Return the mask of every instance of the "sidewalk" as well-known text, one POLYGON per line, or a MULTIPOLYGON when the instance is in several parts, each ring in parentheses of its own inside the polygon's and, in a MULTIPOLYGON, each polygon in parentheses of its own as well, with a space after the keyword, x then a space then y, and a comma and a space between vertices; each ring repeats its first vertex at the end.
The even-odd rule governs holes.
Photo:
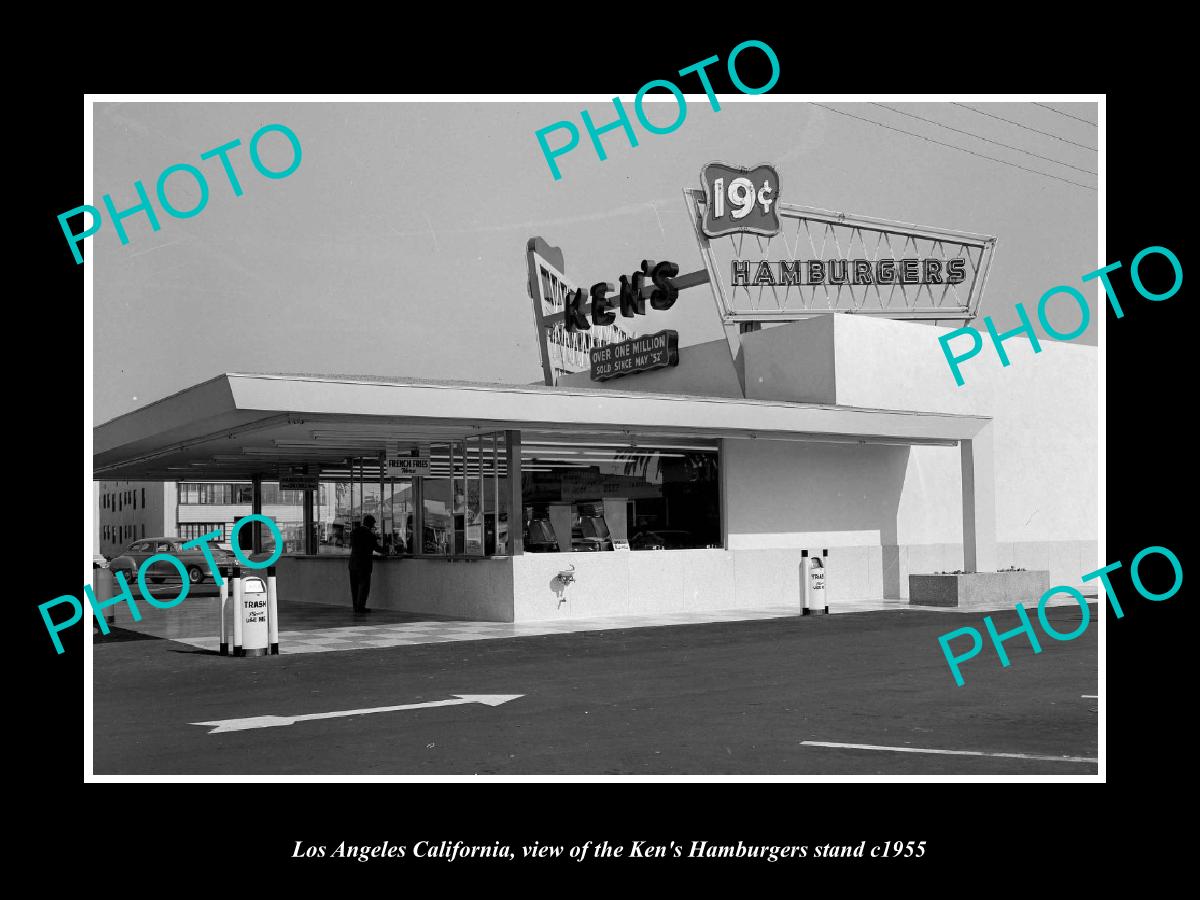
MULTIPOLYGON (((383 648, 410 645, 572 633, 599 630, 787 618, 801 615, 795 603, 750 609, 705 610, 654 615, 629 615, 518 623, 479 622, 377 609, 363 617, 354 617, 348 607, 295 603, 280 605, 280 655, 383 648)), ((143 620, 134 624, 124 606, 120 607, 114 627, 185 644, 214 653, 218 651, 219 610, 217 596, 191 596, 176 608, 161 610, 142 604, 143 620)), ((837 602, 830 607, 830 614, 918 611, 973 615, 981 619, 988 609, 911 606, 906 600, 878 599, 837 602)), ((1075 606, 1070 597, 1051 600, 1047 606, 1075 606)), ((1011 609, 1011 604, 995 606, 996 610, 1011 609)))

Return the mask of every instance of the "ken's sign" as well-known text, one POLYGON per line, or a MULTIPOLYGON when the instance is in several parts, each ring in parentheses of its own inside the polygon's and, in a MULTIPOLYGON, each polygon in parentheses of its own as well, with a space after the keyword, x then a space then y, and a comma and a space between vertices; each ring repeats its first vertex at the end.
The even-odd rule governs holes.
POLYGON ((614 377, 671 366, 678 365, 678 333, 673 330, 665 330, 653 334, 599 347, 592 347, 590 353, 590 376, 592 380, 603 381, 614 377))

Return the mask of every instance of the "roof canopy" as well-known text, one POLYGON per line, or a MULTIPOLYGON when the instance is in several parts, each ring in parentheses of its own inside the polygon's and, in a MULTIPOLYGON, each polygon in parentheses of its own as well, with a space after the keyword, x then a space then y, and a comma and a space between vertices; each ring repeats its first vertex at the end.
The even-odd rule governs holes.
POLYGON ((179 480, 275 478, 283 466, 308 464, 327 471, 344 469, 347 457, 375 457, 382 451, 405 453, 412 449, 504 429, 520 429, 524 441, 559 440, 652 443, 725 438, 949 445, 972 437, 989 421, 986 417, 720 397, 688 396, 594 389, 433 381, 362 376, 227 373, 95 427, 93 438, 94 478, 108 480, 179 480))

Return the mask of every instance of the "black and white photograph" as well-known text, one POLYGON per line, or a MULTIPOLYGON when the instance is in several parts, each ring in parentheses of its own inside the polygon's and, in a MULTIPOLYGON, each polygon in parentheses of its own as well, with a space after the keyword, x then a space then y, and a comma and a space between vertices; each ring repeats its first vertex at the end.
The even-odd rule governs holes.
MULTIPOLYGON (((90 594, 44 607, 47 643, 90 638, 92 776, 581 776, 614 778, 696 776, 1047 776, 1094 781, 1099 771, 1099 632, 1107 603, 1099 534, 1104 433, 1097 339, 1106 310, 1098 201, 1101 99, 805 100, 750 84, 706 94, 693 73, 612 102, 477 98, 94 98, 90 203, 61 217, 64 249, 87 265, 92 312, 90 594)), ((1178 259, 1161 247, 1136 260, 1146 293, 1167 294, 1178 259)), ((1157 550, 1140 560, 1148 584, 1179 561, 1157 550)))

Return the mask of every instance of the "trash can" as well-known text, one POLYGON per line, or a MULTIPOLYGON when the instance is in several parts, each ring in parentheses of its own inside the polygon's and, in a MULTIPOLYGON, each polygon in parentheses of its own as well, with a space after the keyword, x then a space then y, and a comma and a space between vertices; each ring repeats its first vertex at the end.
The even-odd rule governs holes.
POLYGON ((802 615, 819 614, 828 614, 829 610, 826 594, 826 561, 828 549, 822 549, 820 557, 806 550, 802 550, 802 560, 800 568, 800 603, 802 615))
POLYGON ((266 582, 262 578, 255 576, 243 576, 241 580, 240 603, 236 613, 241 619, 241 648, 235 647, 235 655, 246 656, 262 656, 268 654, 268 595, 266 582))
POLYGON ((276 570, 274 566, 268 567, 266 580, 258 576, 243 575, 240 566, 223 567, 219 568, 222 578, 219 601, 219 655, 240 656, 279 655, 279 647, 276 570))

